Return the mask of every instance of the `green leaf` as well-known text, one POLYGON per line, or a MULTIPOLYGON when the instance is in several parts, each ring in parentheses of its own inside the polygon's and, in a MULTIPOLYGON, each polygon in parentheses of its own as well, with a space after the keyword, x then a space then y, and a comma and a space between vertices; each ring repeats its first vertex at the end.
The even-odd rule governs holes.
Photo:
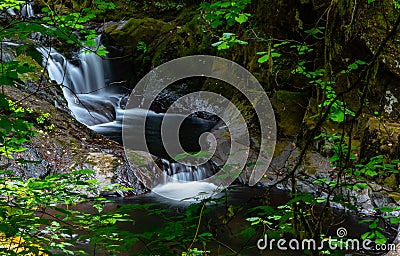
POLYGON ((235 35, 234 33, 223 33, 222 37, 225 38, 229 38, 235 35))
POLYGON ((280 43, 278 43, 273 45, 274 48, 276 48, 283 45, 289 44, 289 41, 284 41, 280 43))
POLYGON ((254 222, 259 220, 259 217, 250 217, 245 219, 250 222, 254 222))
POLYGON ((361 60, 357 60, 354 62, 360 65, 365 65, 366 63, 366 62, 361 60))
POLYGON ((390 223, 395 225, 399 223, 400 223, 400 217, 395 217, 390 219, 390 223))
POLYGON ((235 22, 236 21, 240 24, 244 23, 244 22, 248 21, 248 15, 244 14, 239 14, 239 16, 235 18, 235 22))
POLYGON ((371 232, 367 232, 365 233, 361 236, 362 240, 364 240, 369 239, 374 237, 374 234, 371 232))
POLYGON ((354 185, 353 188, 358 189, 367 189, 368 187, 369 186, 365 183, 358 183, 354 185))
POLYGON ((358 64, 357 63, 353 63, 349 65, 348 68, 349 69, 354 70, 358 69, 358 64))
POLYGON ((263 56, 258 59, 258 63, 262 64, 263 63, 267 62, 269 59, 270 56, 271 55, 267 54, 263 56))
POLYGON ((334 111, 335 112, 329 114, 329 117, 332 121, 340 123, 344 121, 345 120, 345 116, 344 112, 340 110, 338 110, 334 111))
POLYGON ((212 46, 215 47, 216 47, 223 43, 223 41, 218 41, 220 42, 213 43, 212 46))
POLYGON ((88 169, 85 169, 81 170, 76 170, 71 173, 74 175, 93 175, 96 173, 92 170, 88 169))
POLYGON ((197 235, 202 238, 210 238, 214 236, 212 234, 208 232, 203 232, 205 233, 201 233, 200 235, 197 235))
POLYGON ((218 26, 223 24, 222 21, 218 20, 216 20, 212 22, 211 25, 212 28, 217 28, 218 26))
POLYGON ((360 224, 365 223, 369 223, 375 221, 372 219, 364 219, 366 220, 361 220, 357 222, 360 224))

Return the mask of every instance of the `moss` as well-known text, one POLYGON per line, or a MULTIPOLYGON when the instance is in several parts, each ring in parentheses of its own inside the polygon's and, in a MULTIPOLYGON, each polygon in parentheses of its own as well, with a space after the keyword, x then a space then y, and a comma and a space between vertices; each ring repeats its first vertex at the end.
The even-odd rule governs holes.
POLYGON ((396 190, 398 189, 397 178, 395 174, 393 174, 388 177, 384 179, 384 185, 385 185, 391 188, 396 190))
POLYGON ((128 158, 128 160, 132 165, 132 163, 137 166, 140 167, 147 167, 149 163, 149 159, 146 157, 134 151, 129 150, 127 154, 128 158))
POLYGON ((110 26, 106 29, 106 33, 114 44, 124 49, 124 57, 132 63, 135 68, 140 67, 141 70, 135 70, 144 74, 148 72, 151 67, 160 65, 170 60, 185 56, 199 54, 208 54, 212 53, 210 35, 203 33, 201 27, 198 23, 199 16, 195 16, 191 21, 181 26, 174 23, 168 23, 151 18, 135 19, 133 18, 124 23, 116 24, 110 26), (137 45, 142 40, 146 46, 146 52, 137 49, 137 45))
POLYGON ((318 170, 319 172, 318 168, 314 167, 311 162, 306 160, 304 167, 304 169, 308 175, 313 175, 317 174, 318 170))
POLYGON ((393 198, 396 202, 400 201, 400 193, 398 192, 393 192, 389 193, 389 196, 393 198))
POLYGON ((281 155, 284 151, 286 148, 288 144, 288 141, 284 140, 277 140, 276 142, 274 154, 274 157, 277 157, 281 155))
POLYGON ((308 104, 306 94, 301 92, 293 92, 281 90, 275 93, 270 100, 275 112, 277 119, 277 123, 279 132, 287 136, 296 136, 303 123, 303 119, 305 112, 305 108, 308 104), (304 108, 301 107, 304 106, 304 108))
POLYGON ((166 62, 173 59, 185 56, 193 55, 198 54, 215 54, 215 50, 212 49, 211 44, 211 36, 207 33, 203 33, 199 20, 201 16, 197 15, 192 18, 191 21, 182 26, 177 26, 175 30, 171 30, 168 34, 164 35, 158 42, 158 44, 154 44, 150 46, 151 50, 154 51, 152 62, 152 66, 157 66, 166 62))
POLYGON ((123 46, 125 54, 134 55, 138 42, 142 41, 146 43, 146 45, 151 45, 164 34, 169 33, 174 27, 172 25, 159 20, 156 20, 152 18, 148 18, 138 19, 131 18, 121 27, 117 25, 114 25, 106 29, 106 33, 110 35, 113 40, 115 41, 118 46, 123 46))

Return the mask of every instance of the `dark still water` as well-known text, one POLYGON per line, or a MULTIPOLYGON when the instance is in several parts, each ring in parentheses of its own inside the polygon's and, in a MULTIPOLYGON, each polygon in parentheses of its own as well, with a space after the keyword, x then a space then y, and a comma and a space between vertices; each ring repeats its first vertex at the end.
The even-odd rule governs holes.
MULTIPOLYGON (((138 207, 148 204, 154 204, 149 211, 134 209, 130 211, 134 224, 124 224, 120 229, 137 234, 143 234, 147 232, 148 237, 144 236, 132 246, 128 252, 121 252, 121 255, 181 255, 190 245, 197 227, 198 219, 186 222, 188 210, 193 213, 188 216, 198 216, 202 210, 202 217, 198 235, 205 233, 211 233, 214 239, 206 242, 205 249, 211 252, 206 255, 281 255, 289 256, 306 255, 301 251, 290 250, 284 251, 277 249, 277 242, 274 243, 274 249, 258 250, 257 245, 258 240, 263 237, 263 225, 250 225, 246 218, 255 216, 255 213, 246 213, 250 208, 267 204, 274 207, 281 205, 289 200, 288 192, 276 189, 269 192, 268 196, 264 196, 267 188, 239 186, 232 186, 229 191, 216 196, 217 203, 211 202, 202 209, 202 205, 193 205, 193 203, 170 200, 153 193, 127 198, 117 199, 106 207, 106 211, 117 211, 133 205, 138 207), (157 248, 160 244, 153 243, 155 236, 164 242, 164 252, 157 248), (249 227, 253 227, 255 232, 247 237, 240 234, 249 227), (155 214, 157 209, 165 210, 163 214, 155 214)), ((368 223, 358 224, 361 217, 345 214, 337 210, 324 224, 324 231, 330 236, 336 236, 337 230, 345 228, 347 233, 345 238, 358 238, 364 233, 368 231, 368 223)), ((106 251, 102 252, 91 246, 82 244, 75 246, 83 249, 90 255, 107 255, 106 251)), ((381 255, 385 252, 376 253, 352 250, 345 255, 381 255)), ((204 249, 203 245, 199 243, 194 243, 191 248, 204 249)), ((88 205, 80 205, 81 210, 87 209, 88 205)), ((290 238, 286 236, 288 243, 290 238)))

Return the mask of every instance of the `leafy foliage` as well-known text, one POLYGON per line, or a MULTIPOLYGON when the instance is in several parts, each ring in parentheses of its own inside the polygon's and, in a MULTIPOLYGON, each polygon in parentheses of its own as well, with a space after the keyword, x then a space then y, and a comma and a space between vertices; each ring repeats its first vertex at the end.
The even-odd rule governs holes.
POLYGON ((118 245, 123 237, 123 233, 116 234, 117 222, 132 222, 128 214, 101 212, 108 201, 98 195, 99 189, 106 190, 115 190, 116 186, 101 187, 99 183, 90 177, 95 173, 86 169, 66 174, 59 174, 40 179, 33 178, 26 180, 14 176, 9 172, 2 172, 0 191, 2 196, 0 198, 0 244, 13 246, 0 246, 0 251, 9 255, 53 255, 55 250, 62 252, 67 255, 86 255, 84 251, 75 249, 73 245, 81 241, 89 240, 91 244, 104 248, 111 253, 125 248, 123 244, 118 245), (89 203, 96 211, 89 213, 74 209, 74 206, 85 202, 89 203), (93 195, 89 200, 87 195, 93 195))
POLYGON ((0 108, 1 112, 0 117, 0 154, 7 157, 12 158, 12 154, 24 151, 23 144, 29 141, 30 137, 34 135, 33 127, 33 123, 23 119, 26 117, 24 110, 20 108, 15 108, 11 101, 10 101, 2 94, 0 94, 0 108))
MULTIPOLYGON (((94 47, 98 46, 94 39, 97 37, 96 31, 92 29, 86 29, 84 24, 93 19, 97 17, 97 16, 115 8, 115 5, 111 2, 107 2, 100 0, 93 1, 94 5, 92 8, 82 8, 79 13, 70 13, 63 16, 54 9, 49 6, 42 9, 42 12, 47 13, 41 20, 45 25, 51 27, 49 28, 54 28, 53 33, 55 34, 51 34, 51 37, 55 38, 59 38, 70 44, 76 44, 80 42, 73 32, 76 30, 79 30, 79 34, 84 38, 82 45, 88 47, 94 47)), ((97 54, 104 56, 106 52, 104 47, 98 47, 100 48, 95 50, 97 54)))
MULTIPOLYGON (((208 243, 217 239, 209 220, 206 225, 203 218, 208 217, 210 210, 206 205, 213 203, 220 204, 225 199, 191 204, 181 215, 170 217, 168 210, 155 205, 122 205, 116 213, 102 212, 107 201, 98 196, 99 184, 93 180, 93 171, 83 170, 67 175, 57 175, 39 179, 22 180, 8 172, 2 172, 0 190, 0 251, 11 255, 26 254, 39 255, 50 254, 55 250, 69 255, 86 253, 76 250, 73 245, 86 239, 94 246, 100 246, 112 254, 128 249, 135 243, 144 243, 150 255, 201 255, 209 253, 208 243), (128 213, 133 210, 139 210, 166 220, 165 226, 152 228, 142 232, 129 232, 121 229, 118 223, 131 223, 128 213), (88 201, 96 212, 92 213, 78 211, 71 207, 88 201)), ((315 193, 302 193, 297 190, 297 169, 289 170, 287 178, 293 185, 289 200, 275 207, 263 202, 246 212, 248 224, 240 234, 246 239, 251 239, 257 232, 257 226, 272 237, 279 238, 282 233, 302 238, 327 239, 321 224, 327 221, 331 204, 336 203, 354 212, 358 210, 355 204, 354 191, 369 189, 371 180, 385 178, 392 174, 399 175, 398 160, 388 160, 382 155, 373 156, 366 161, 360 161, 355 153, 356 149, 351 143, 351 134, 345 137, 345 132, 324 132, 317 136, 319 131, 309 138, 315 142, 323 141, 323 147, 333 167, 330 177, 316 178, 312 183, 319 188, 315 193)), ((330 122, 341 127, 348 123, 349 117, 356 117, 356 113, 350 109, 343 98, 339 97, 341 88, 337 85, 339 74, 347 78, 359 74, 368 65, 367 61, 355 59, 353 63, 347 62, 339 69, 332 69, 330 63, 323 65, 313 62, 313 54, 322 54, 315 41, 323 41, 326 29, 320 23, 304 31, 304 41, 265 39, 265 48, 257 51, 256 60, 260 66, 268 64, 269 73, 281 71, 275 64, 279 61, 291 66, 289 76, 299 76, 309 84, 313 91, 321 95, 317 104, 320 113, 312 118, 327 117, 330 122)), ((15 19, 0 27, 0 41, 15 42, 17 55, 26 54, 38 63, 42 63, 42 58, 35 49, 37 43, 32 40, 34 35, 43 35, 49 45, 60 44, 80 47, 84 46, 100 55, 105 55, 107 50, 98 47, 95 39, 98 33, 86 27, 86 23, 115 8, 114 4, 99 0, 94 0, 92 8, 85 7, 78 12, 65 14, 56 10, 51 3, 42 9, 43 17, 37 20, 15 19)), ((199 10, 210 28, 223 34, 213 46, 220 50, 234 50, 235 45, 245 45, 249 43, 238 39, 235 33, 223 33, 222 29, 243 33, 243 26, 252 15, 247 10, 251 0, 202 1, 199 10)), ((11 158, 14 154, 24 150, 24 144, 34 135, 33 126, 44 122, 48 115, 44 113, 34 118, 29 117, 30 110, 23 109, 0 93, 0 154, 11 158)), ((360 223, 368 223, 369 231, 362 235, 361 239, 373 239, 377 245, 387 242, 382 224, 386 219, 392 224, 399 224, 400 218, 389 214, 398 211, 398 207, 385 206, 374 209, 387 215, 365 219, 360 223)), ((36 71, 34 63, 23 63, 16 61, 0 62, 0 85, 13 86, 24 83, 22 78, 24 74, 36 71)), ((144 4, 161 11, 182 9, 183 1, 151 1, 144 4)), ((220 226, 225 225, 235 216, 237 208, 226 204, 224 216, 220 216, 220 226)), ((19 9, 25 1, 7 0, 0 3, 0 11, 8 8, 19 9)), ((135 49, 146 54, 148 46, 140 41, 135 49)), ((340 252, 327 250, 320 253, 340 255, 340 252)), ((399 8, 398 1, 394 1, 395 6, 399 8)))
POLYGON ((252 0, 225 0, 223 1, 218 1, 210 3, 208 2, 204 2, 200 4, 200 9, 202 12, 205 20, 209 23, 212 28, 216 28, 220 26, 224 25, 225 21, 228 26, 231 26, 237 23, 241 24, 247 22, 251 14, 244 12, 246 7, 252 0))
POLYGON ((247 42, 237 39, 236 40, 235 34, 231 33, 223 33, 223 35, 224 36, 220 37, 220 41, 217 42, 212 44, 213 47, 217 47, 218 50, 224 50, 228 49, 232 47, 236 44, 244 45, 248 44, 247 42))

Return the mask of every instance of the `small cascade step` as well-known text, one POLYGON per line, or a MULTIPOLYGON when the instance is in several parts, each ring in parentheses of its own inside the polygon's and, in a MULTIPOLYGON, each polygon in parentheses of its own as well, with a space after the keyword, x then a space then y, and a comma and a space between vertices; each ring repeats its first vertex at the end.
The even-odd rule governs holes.
MULTIPOLYGON (((173 182, 184 182, 197 181, 201 181, 212 176, 217 172, 218 168, 216 164, 210 161, 198 166, 192 166, 181 164, 182 163, 170 162, 165 159, 159 159, 159 165, 162 170, 166 178, 167 176, 171 177, 173 182)), ((167 179, 163 179, 166 181, 167 179)))

